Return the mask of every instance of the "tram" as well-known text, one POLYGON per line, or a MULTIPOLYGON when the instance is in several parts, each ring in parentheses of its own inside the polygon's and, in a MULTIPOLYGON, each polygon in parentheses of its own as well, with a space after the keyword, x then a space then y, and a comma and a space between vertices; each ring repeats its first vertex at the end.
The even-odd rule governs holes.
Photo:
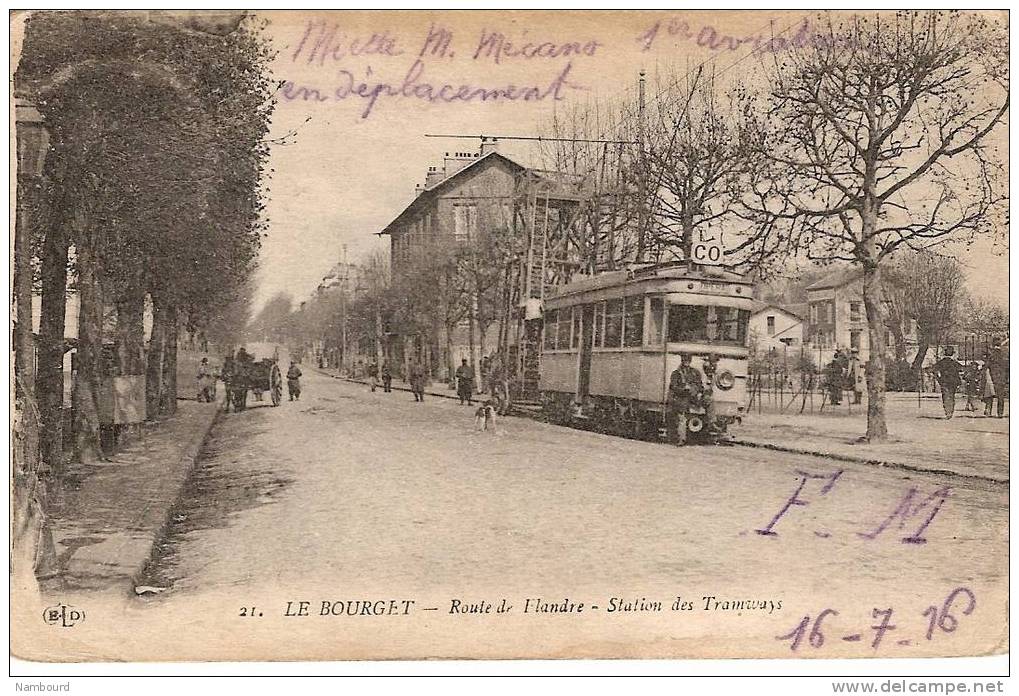
POLYGON ((691 266, 681 262, 603 273, 562 286, 545 299, 539 387, 545 412, 552 421, 573 425, 586 421, 597 429, 642 438, 657 437, 664 433, 669 381, 683 354, 692 355, 692 366, 701 372, 705 389, 701 399, 692 408, 686 425, 693 440, 716 440, 725 435, 730 425, 740 420, 746 410, 748 361, 747 337, 753 290, 751 282, 737 274, 712 267, 691 266))

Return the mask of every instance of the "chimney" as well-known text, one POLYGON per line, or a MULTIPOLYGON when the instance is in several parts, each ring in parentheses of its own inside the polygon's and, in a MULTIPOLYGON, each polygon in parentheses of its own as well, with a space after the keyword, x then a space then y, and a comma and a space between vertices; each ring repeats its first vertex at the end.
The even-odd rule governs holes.
POLYGON ((421 194, 424 190, 424 185, 422 184, 416 184, 415 187, 415 198, 421 195, 421 194))
POLYGON ((492 152, 499 152, 499 143, 497 138, 493 137, 482 137, 481 148, 480 153, 482 158, 492 152))
POLYGON ((424 188, 430 188, 439 182, 444 178, 444 173, 435 166, 430 166, 427 173, 424 188))
POLYGON ((465 152, 456 152, 452 153, 446 153, 443 163, 446 176, 451 176, 464 168, 473 162, 475 158, 471 153, 465 152))

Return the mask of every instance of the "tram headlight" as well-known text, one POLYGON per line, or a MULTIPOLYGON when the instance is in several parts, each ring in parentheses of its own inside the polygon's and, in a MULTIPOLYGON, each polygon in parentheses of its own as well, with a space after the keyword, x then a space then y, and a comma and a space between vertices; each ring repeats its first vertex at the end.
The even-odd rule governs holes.
POLYGON ((735 376, 729 371, 725 370, 718 373, 715 381, 719 389, 726 390, 731 389, 735 383, 735 376))

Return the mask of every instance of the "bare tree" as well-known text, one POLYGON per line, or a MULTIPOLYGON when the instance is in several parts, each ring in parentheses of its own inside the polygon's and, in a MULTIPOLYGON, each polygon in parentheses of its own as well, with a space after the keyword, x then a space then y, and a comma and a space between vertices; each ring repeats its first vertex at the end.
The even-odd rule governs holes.
POLYGON ((964 298, 961 313, 962 319, 960 323, 963 329, 973 334, 988 336, 995 335, 1007 335, 1009 330, 1009 314, 1007 309, 990 301, 974 298, 964 298))
POLYGON ((981 15, 936 11, 820 17, 818 32, 806 48, 775 55, 765 115, 754 124, 757 149, 767 163, 755 169, 745 201, 761 215, 762 226, 745 247, 760 259, 775 252, 800 253, 820 261, 842 260, 862 268, 870 351, 867 375, 869 401, 866 440, 877 441, 887 438, 885 411, 885 362, 886 336, 883 271, 887 257, 898 249, 923 249, 993 231, 995 214, 1007 202, 1000 162, 991 136, 1008 111, 1007 31, 1002 23, 981 15))
POLYGON ((742 223, 737 209, 739 198, 737 193, 740 180, 749 167, 755 152, 738 120, 741 104, 749 102, 744 89, 738 85, 721 96, 713 76, 707 77, 698 72, 688 72, 682 79, 669 78, 669 84, 658 91, 657 118, 644 136, 648 175, 652 182, 653 215, 643 218, 642 239, 645 235, 656 260, 671 257, 690 259, 692 245, 697 234, 718 234, 729 225, 742 223))
POLYGON ((910 319, 916 323, 919 348, 912 365, 914 372, 922 366, 930 346, 944 343, 959 323, 965 297, 965 277, 961 264, 954 258, 940 255, 927 251, 908 254, 894 260, 888 271, 885 292, 888 321, 886 323, 894 337, 896 346, 904 346, 903 324, 910 319))
POLYGON ((583 252, 583 271, 590 273, 616 269, 623 263, 637 259, 642 216, 648 211, 646 161, 641 158, 636 147, 639 135, 637 107, 630 103, 607 104, 592 100, 557 111, 545 129, 550 139, 542 143, 541 154, 544 170, 539 172, 548 182, 552 182, 564 192, 571 192, 579 198, 571 226, 579 237, 574 242, 583 252))

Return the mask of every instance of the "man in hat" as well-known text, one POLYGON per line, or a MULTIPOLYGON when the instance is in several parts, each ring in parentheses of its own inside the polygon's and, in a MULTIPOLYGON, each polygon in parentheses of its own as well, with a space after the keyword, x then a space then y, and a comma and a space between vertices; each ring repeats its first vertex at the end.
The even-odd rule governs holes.
MULTIPOLYGON (((1005 401, 1008 397, 1009 379, 1009 356, 1007 342, 996 338, 987 360, 987 368, 994 385, 994 392, 997 399, 997 418, 1004 417, 1005 401)), ((986 415, 990 415, 989 408, 986 415)))
POLYGON ((203 357, 198 368, 197 374, 198 392, 197 401, 202 402, 212 402, 215 398, 214 394, 215 388, 215 376, 210 367, 207 358, 203 357))
POLYGON ((829 400, 832 406, 836 406, 841 404, 842 391, 844 382, 844 378, 841 351, 836 351, 832 361, 826 366, 825 371, 826 384, 829 394, 829 400))
POLYGON ((849 358, 847 376, 847 387, 853 392, 853 404, 858 405, 862 403, 862 395, 866 385, 864 368, 859 359, 859 350, 853 347, 849 358))
POLYGON ((669 438, 672 443, 678 445, 685 445, 687 436, 687 421, 690 408, 700 396, 703 391, 703 385, 700 372, 691 365, 691 354, 681 354, 681 365, 673 371, 670 377, 667 410, 667 426, 669 438))
POLYGON ((373 360, 368 364, 367 372, 369 379, 371 392, 375 392, 378 385, 379 375, 379 368, 377 363, 373 360))
POLYGON ((979 361, 975 359, 971 359, 967 363, 964 369, 963 378, 963 384, 966 397, 965 411, 976 411, 976 399, 980 384, 980 380, 981 366, 979 361))
POLYGON ((415 359, 409 369, 409 378, 410 386, 416 402, 424 402, 424 397, 425 373, 424 368, 419 359, 415 359))
POLYGON ((941 389, 943 406, 947 419, 951 419, 954 413, 955 403, 955 394, 961 382, 962 365, 954 357, 954 348, 946 345, 943 357, 934 364, 933 369, 941 389))
POLYGON ((462 365, 456 369, 455 376, 458 396, 461 405, 465 404, 472 405, 474 375, 472 368, 468 365, 467 359, 462 359, 462 365))

